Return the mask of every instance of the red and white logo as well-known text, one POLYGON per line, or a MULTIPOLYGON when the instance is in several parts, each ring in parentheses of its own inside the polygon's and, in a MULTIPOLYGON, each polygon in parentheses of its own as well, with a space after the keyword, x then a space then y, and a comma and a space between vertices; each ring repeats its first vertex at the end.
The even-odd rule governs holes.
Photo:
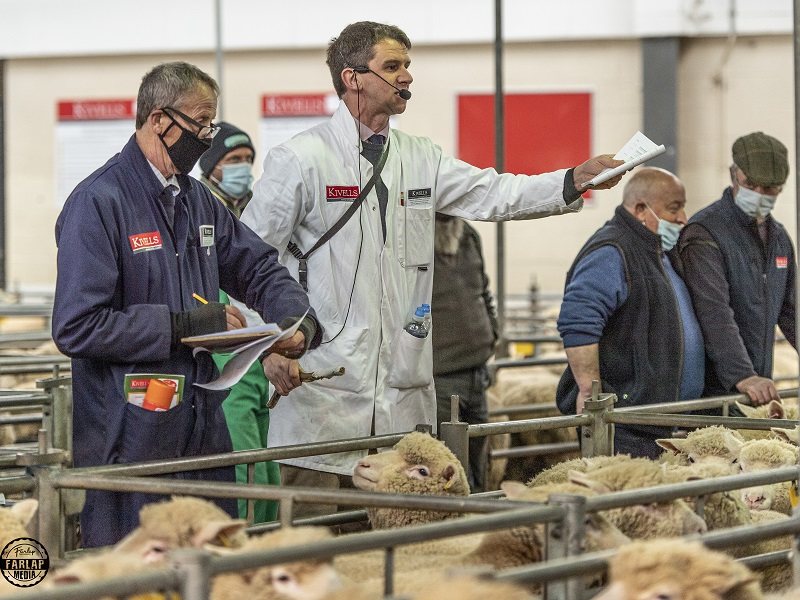
POLYGON ((129 241, 132 251, 136 253, 160 249, 162 248, 162 239, 158 231, 154 231, 150 232, 138 234, 129 236, 129 241))
POLYGON ((326 201, 331 202, 353 201, 358 197, 359 191, 359 186, 326 186, 326 201))
POLYGON ((777 256, 776 259, 776 268, 781 269, 786 269, 788 266, 788 257, 786 256, 777 256))

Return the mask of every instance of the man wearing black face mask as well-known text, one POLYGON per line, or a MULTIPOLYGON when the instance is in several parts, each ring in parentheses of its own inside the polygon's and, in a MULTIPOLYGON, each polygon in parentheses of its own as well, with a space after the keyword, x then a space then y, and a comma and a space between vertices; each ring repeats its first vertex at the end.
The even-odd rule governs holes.
MULTIPOLYGON (((72 358, 74 414, 74 462, 77 467, 211 454, 231 451, 231 441, 221 408, 226 392, 211 392, 193 385, 214 379, 216 370, 209 354, 192 355, 192 349, 180 343, 182 337, 242 327, 241 312, 216 302, 201 304, 196 297, 215 299, 221 288, 257 310, 265 321, 281 323, 300 316, 310 307, 305 293, 278 262, 276 252, 236 219, 202 184, 186 175, 209 146, 217 127, 211 123, 216 111, 218 88, 213 79, 193 65, 181 62, 159 65, 144 77, 138 93, 136 131, 123 150, 75 188, 57 221, 58 271, 53 317, 53 337, 61 351, 72 358), (147 381, 143 374, 161 374, 162 379, 183 376, 183 387, 161 411, 125 392, 126 377, 147 381)), ((89 491, 81 518, 82 543, 86 547, 114 544, 137 525, 139 509, 159 496, 89 491)), ((312 309, 296 334, 273 349, 295 355, 318 345, 322 333, 312 309)), ((180 478, 234 481, 233 467, 179 474, 180 478)), ((235 501, 225 500, 218 503, 232 515, 236 515, 235 501)))

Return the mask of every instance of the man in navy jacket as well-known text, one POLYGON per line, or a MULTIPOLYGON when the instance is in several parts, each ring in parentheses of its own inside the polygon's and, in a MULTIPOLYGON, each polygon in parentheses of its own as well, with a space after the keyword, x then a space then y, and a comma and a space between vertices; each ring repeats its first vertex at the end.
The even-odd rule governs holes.
MULTIPOLYGON (((226 392, 211 392, 192 385, 211 381, 216 373, 211 357, 203 352, 194 358, 191 349, 180 342, 181 337, 241 327, 244 322, 238 310, 217 303, 201 304, 192 295, 216 300, 221 288, 257 310, 267 322, 285 323, 310 309, 306 294, 277 259, 276 251, 233 217, 202 184, 186 175, 209 145, 217 127, 211 122, 216 113, 218 88, 213 79, 193 65, 179 62, 159 65, 144 77, 137 98, 136 133, 119 153, 75 188, 57 221, 58 271, 53 318, 53 336, 60 350, 73 359, 74 431, 73 450, 76 467, 203 455, 231 451, 231 442, 221 407, 226 392), (181 403, 163 412, 151 411, 129 402, 123 387, 126 374, 178 374, 186 377, 181 403)), ((137 525, 140 506, 160 497, 149 494, 89 491, 81 519, 82 544, 87 547, 115 543, 137 525)), ((295 355, 319 344, 322 332, 312 309, 295 336, 275 348, 295 355)), ((233 467, 176 474, 179 478, 234 481, 233 467)), ((234 516, 236 512, 235 500, 219 501, 234 516)), ((297 371, 284 374, 299 383, 297 371)))
POLYGON ((789 174, 788 151, 779 140, 762 132, 753 132, 737 138, 732 147, 731 185, 723 191, 722 197, 696 214, 682 233, 679 248, 685 267, 685 277, 705 339, 707 358, 705 396, 745 393, 753 405, 763 405, 779 397, 772 378, 775 325, 779 326, 786 338, 796 350, 795 327, 795 256, 793 244, 785 228, 770 214, 789 174))

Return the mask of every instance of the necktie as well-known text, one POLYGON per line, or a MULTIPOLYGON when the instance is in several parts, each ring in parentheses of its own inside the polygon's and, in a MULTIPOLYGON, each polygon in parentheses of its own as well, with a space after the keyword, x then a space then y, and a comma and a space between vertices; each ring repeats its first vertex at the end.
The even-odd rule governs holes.
MULTIPOLYGON (((385 141, 385 136, 378 134, 374 134, 362 142, 363 147, 362 154, 373 166, 376 165, 381 155, 385 141)), ((386 213, 388 202, 388 189, 379 176, 375 184, 375 188, 378 199, 383 237, 384 243, 386 238, 386 213)))
POLYGON ((169 185, 162 191, 162 201, 164 206, 168 225, 172 228, 174 223, 175 205, 175 197, 174 192, 176 189, 174 185, 169 185))

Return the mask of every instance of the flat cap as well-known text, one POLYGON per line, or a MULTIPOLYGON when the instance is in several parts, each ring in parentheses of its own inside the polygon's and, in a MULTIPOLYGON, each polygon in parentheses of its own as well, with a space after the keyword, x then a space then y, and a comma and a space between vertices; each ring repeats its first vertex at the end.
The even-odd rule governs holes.
POLYGON ((732 155, 733 161, 744 173, 750 181, 757 185, 767 187, 783 185, 788 177, 789 167, 786 147, 777 139, 760 131, 748 134, 738 138, 732 146, 732 155))

